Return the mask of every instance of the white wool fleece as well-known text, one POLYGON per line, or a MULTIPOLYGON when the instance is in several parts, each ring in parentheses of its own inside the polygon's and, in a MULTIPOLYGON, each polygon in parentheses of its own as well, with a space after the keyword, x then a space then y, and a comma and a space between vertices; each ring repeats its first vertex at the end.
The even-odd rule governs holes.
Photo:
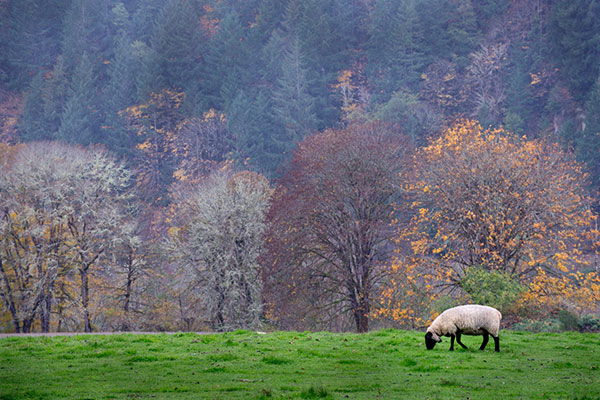
POLYGON ((459 331, 463 334, 468 335, 481 335, 486 331, 494 337, 498 337, 500 321, 502 317, 501 313, 494 308, 480 305, 463 305, 446 310, 436 318, 427 330, 437 336, 454 335, 459 331))

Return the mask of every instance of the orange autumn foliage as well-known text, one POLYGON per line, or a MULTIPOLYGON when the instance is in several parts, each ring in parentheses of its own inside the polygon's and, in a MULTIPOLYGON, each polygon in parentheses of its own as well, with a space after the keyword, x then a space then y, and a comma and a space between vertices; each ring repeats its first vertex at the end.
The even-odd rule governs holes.
POLYGON ((414 179, 407 187, 413 195, 411 206, 413 213, 412 221, 399 232, 397 243, 404 252, 392 267, 398 270, 396 286, 382 294, 382 302, 390 304, 389 315, 397 315, 409 325, 418 320, 393 309, 403 303, 390 293, 403 293, 414 301, 413 292, 428 296, 430 301, 440 295, 465 296, 460 284, 470 267, 476 266, 488 271, 499 271, 515 277, 529 289, 520 301, 523 307, 533 305, 548 312, 559 306, 575 308, 581 311, 596 311, 600 305, 598 271, 591 271, 593 261, 598 255, 598 234, 596 221, 583 185, 585 178, 580 166, 553 143, 516 137, 502 129, 483 129, 476 121, 462 120, 445 130, 441 136, 419 151, 414 160, 414 179))

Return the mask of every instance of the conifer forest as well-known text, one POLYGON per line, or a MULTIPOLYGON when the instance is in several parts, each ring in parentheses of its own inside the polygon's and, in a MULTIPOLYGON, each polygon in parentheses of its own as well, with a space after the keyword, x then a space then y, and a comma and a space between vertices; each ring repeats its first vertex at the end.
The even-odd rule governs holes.
POLYGON ((111 331, 228 331, 233 329, 363 331, 385 327, 423 329, 441 311, 456 304, 477 303, 499 308, 505 325, 531 326, 558 321, 580 331, 600 330, 600 0, 0 0, 0 332, 111 331))

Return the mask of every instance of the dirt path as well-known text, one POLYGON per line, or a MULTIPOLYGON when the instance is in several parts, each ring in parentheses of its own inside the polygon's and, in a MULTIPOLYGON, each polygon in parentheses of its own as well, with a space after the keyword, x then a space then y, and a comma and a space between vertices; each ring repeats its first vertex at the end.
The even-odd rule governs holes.
MULTIPOLYGON (((129 331, 127 332, 93 332, 89 333, 81 332, 61 332, 39 333, 0 333, 0 338, 17 337, 24 337, 65 336, 88 335, 114 335, 125 334, 148 335, 168 334, 187 333, 191 333, 189 332, 149 332, 129 331)), ((192 332, 201 335, 211 334, 214 332, 192 332)))

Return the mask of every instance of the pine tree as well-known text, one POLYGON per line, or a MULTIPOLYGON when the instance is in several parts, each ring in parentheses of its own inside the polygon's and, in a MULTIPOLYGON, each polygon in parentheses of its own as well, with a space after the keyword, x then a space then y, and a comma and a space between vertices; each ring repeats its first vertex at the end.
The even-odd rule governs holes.
POLYGON ((84 53, 79 64, 74 73, 73 79, 69 91, 69 96, 61 120, 61 124, 57 134, 58 139, 68 143, 74 143, 86 145, 98 141, 97 128, 98 130, 98 118, 96 104, 97 96, 94 87, 94 74, 93 67, 89 59, 88 55, 84 53))
POLYGON ((185 90, 193 85, 195 77, 194 70, 201 57, 201 47, 203 40, 199 27, 199 19, 198 8, 193 1, 169 0, 164 6, 157 18, 150 42, 154 57, 152 62, 156 64, 157 75, 153 77, 155 90, 168 88, 185 90))
POLYGON ((592 89, 589 99, 586 105, 586 114, 585 127, 582 135, 576 144, 577 148, 578 158, 582 161, 586 163, 588 171, 590 175, 590 185, 593 192, 600 193, 600 75, 592 89))
POLYGON ((49 73, 44 75, 38 73, 31 83, 25 97, 25 103, 23 119, 21 125, 21 140, 26 141, 54 140, 60 125, 62 113, 65 106, 69 83, 64 70, 63 56, 59 56, 53 70, 49 73))
POLYGON ((315 102, 309 92, 309 83, 307 77, 308 72, 304 64, 303 54, 301 53, 299 41, 296 37, 290 44, 282 58, 282 75, 278 80, 273 94, 274 106, 273 110, 276 120, 281 123, 285 131, 286 153, 290 151, 294 145, 308 134, 317 129, 317 119, 315 111, 315 102))
POLYGON ((44 83, 43 78, 41 73, 38 73, 31 82, 25 98, 23 117, 20 126, 20 137, 22 141, 47 140, 51 140, 49 133, 46 129, 46 121, 44 117, 44 103, 42 97, 42 92, 44 83))
MULTIPOLYGON (((90 62, 95 65, 99 65, 110 58, 110 49, 113 42, 113 28, 111 11, 115 4, 115 0, 100 1, 90 0, 72 0, 71 4, 66 13, 63 25, 64 26, 62 46, 62 53, 64 58, 67 73, 73 74, 76 68, 80 65, 83 54, 87 54, 90 62)), ((98 80, 102 81, 105 77, 102 69, 97 70, 98 80)))
POLYGON ((218 33, 211 40, 204 65, 202 65, 200 74, 204 80, 202 87, 202 91, 208 101, 208 107, 220 110, 226 110, 233 100, 236 93, 246 82, 248 60, 250 56, 245 45, 245 34, 236 11, 230 11, 223 19, 220 24, 218 33))
POLYGON ((68 78, 65 69, 64 58, 59 56, 50 77, 46 81, 42 91, 42 96, 44 103, 44 113, 46 121, 46 128, 54 137, 60 125, 62 113, 68 96, 69 84, 68 78))
POLYGON ((147 44, 150 42, 157 17, 161 11, 165 4, 164 0, 146 0, 142 2, 138 2, 134 12, 132 14, 132 28, 133 32, 132 37, 147 44))
POLYGON ((468 55, 476 49, 481 33, 478 29, 477 21, 474 9, 471 0, 449 0, 449 8, 448 12, 449 24, 447 28, 448 41, 447 45, 451 52, 451 56, 453 60, 459 67, 463 68, 467 66, 469 62, 468 55))
POLYGON ((374 10, 368 49, 369 61, 369 79, 376 89, 376 101, 380 102, 388 100, 394 92, 402 88, 408 88, 414 91, 418 91, 421 73, 426 63, 426 58, 421 49, 423 45, 424 35, 423 27, 416 9, 417 5, 415 0, 403 0, 399 2, 387 0, 379 0, 376 4, 374 10))
POLYGON ((553 60, 558 67, 561 75, 567 82, 576 100, 582 103, 586 100, 588 92, 593 85, 600 70, 600 5, 599 1, 579 0, 560 0, 553 4, 548 26, 548 40, 553 60))
POLYGON ((21 89, 27 87, 31 78, 36 76, 38 71, 51 69, 55 59, 60 51, 60 23, 64 15, 67 2, 58 2, 49 8, 45 0, 21 0, 17 1, 9 1, 0 15, 0 31, 6 36, 0 37, 5 47, 2 51, 0 71, 3 71, 7 80, 14 89, 21 89))
POLYGON ((405 86, 416 91, 420 80, 420 76, 426 64, 426 59, 424 54, 421 49, 425 33, 423 27, 416 10, 416 0, 403 0, 399 10, 394 21, 393 34, 393 38, 397 40, 394 50, 392 68, 393 76, 405 86))
POLYGON ((134 144, 128 132, 126 118, 122 114, 126 108, 134 103, 137 91, 136 80, 136 71, 141 68, 141 64, 133 52, 132 43, 128 35, 123 31, 117 40, 117 46, 115 50, 115 55, 109 66, 109 82, 103 94, 103 108, 106 114, 106 118, 103 128, 104 133, 101 138, 101 142, 107 145, 109 149, 115 152, 119 155, 131 153, 134 144))

